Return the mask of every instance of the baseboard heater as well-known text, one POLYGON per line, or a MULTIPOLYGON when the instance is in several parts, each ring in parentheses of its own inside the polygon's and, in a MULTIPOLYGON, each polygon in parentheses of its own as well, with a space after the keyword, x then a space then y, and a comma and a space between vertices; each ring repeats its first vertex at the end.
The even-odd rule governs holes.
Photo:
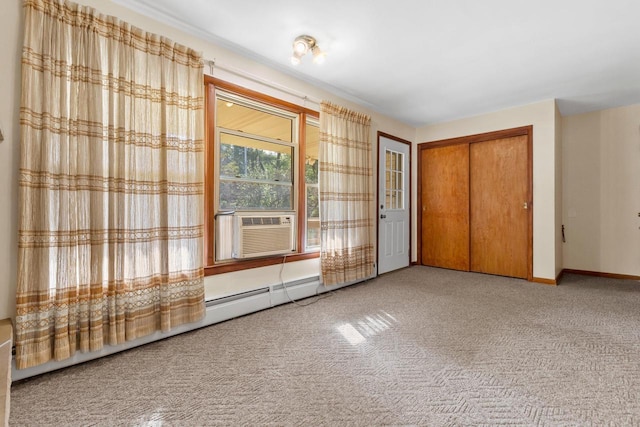
POLYGON ((290 289, 298 286, 307 284, 315 282, 319 283, 319 276, 313 276, 315 277, 311 277, 293 281, 288 282, 284 284, 280 283, 272 286, 272 290, 274 291, 281 290, 285 288, 290 289))
MULTIPOLYGON (((210 307, 222 304, 257 295, 269 293, 271 288, 267 287, 262 288, 222 297, 209 300, 206 301, 206 307, 210 307)), ((309 284, 314 282, 319 283, 319 276, 312 277, 291 281, 284 284, 280 283, 272 286, 270 291, 274 291, 284 290, 285 286, 289 290, 297 287, 298 286, 309 284)))
POLYGON ((269 292, 269 287, 261 288, 249 291, 231 295, 209 300, 207 300, 205 304, 207 308, 226 303, 253 296, 263 294, 269 292))

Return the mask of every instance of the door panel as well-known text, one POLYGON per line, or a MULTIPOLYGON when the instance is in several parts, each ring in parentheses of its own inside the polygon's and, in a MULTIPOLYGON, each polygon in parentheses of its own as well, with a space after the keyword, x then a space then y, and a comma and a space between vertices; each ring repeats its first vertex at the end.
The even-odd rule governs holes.
MULTIPOLYGON (((384 255, 385 259, 387 257, 393 256, 393 247, 394 247, 392 238, 384 238, 384 249, 385 247, 384 255)), ((385 236, 394 236, 393 223, 387 222, 383 222, 384 228, 383 232, 385 236)))
POLYGON ((469 271, 469 152, 468 143, 421 150, 421 191, 422 211, 421 215, 422 227, 421 245, 422 251, 422 264, 432 266, 469 271))
POLYGON ((528 136, 519 136, 470 144, 470 251, 471 255, 470 270, 478 272, 522 278, 527 278, 528 254, 528 220, 530 199, 528 189, 528 136))
POLYGON ((379 233, 378 250, 378 274, 382 274, 390 271, 409 266, 409 256, 410 210, 409 205, 410 191, 409 193, 410 165, 409 159, 410 153, 410 145, 380 135, 379 140, 379 210, 378 229, 379 233))

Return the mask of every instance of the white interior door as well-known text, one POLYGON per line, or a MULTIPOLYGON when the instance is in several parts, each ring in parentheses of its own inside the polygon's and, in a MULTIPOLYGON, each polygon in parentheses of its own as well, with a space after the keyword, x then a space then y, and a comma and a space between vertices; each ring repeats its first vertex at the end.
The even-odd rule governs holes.
POLYGON ((378 215, 378 274, 409 266, 410 224, 409 188, 410 170, 409 164, 410 145, 384 136, 379 136, 379 161, 378 176, 379 180, 378 215))

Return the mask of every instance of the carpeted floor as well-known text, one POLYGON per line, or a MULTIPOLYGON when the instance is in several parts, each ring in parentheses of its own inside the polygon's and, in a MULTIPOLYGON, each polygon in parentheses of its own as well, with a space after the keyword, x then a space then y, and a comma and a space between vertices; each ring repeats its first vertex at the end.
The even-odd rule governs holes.
POLYGON ((558 288, 514 279, 413 266, 343 290, 306 307, 289 304, 233 320, 88 363, 12 385, 10 426, 106 425, 446 425, 640 425, 640 282, 566 275, 558 288))

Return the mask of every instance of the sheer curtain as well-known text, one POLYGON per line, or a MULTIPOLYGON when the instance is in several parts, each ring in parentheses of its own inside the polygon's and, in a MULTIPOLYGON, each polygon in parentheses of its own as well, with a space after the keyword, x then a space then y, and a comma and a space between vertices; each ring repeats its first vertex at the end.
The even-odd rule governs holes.
POLYGON ((97 13, 94 9, 62 0, 26 0, 25 5, 25 32, 22 62, 21 139, 18 283, 17 287, 16 356, 18 369, 72 356, 77 350, 91 351, 201 319, 204 314, 204 298, 202 254, 203 222, 203 66, 200 54, 160 36, 147 33, 113 17, 97 13))
POLYGON ((371 145, 369 137, 370 125, 370 117, 327 102, 322 102, 320 112, 319 183, 321 234, 321 272, 323 283, 329 285, 349 282, 370 277, 373 273, 374 263, 374 196, 372 182, 371 145))

